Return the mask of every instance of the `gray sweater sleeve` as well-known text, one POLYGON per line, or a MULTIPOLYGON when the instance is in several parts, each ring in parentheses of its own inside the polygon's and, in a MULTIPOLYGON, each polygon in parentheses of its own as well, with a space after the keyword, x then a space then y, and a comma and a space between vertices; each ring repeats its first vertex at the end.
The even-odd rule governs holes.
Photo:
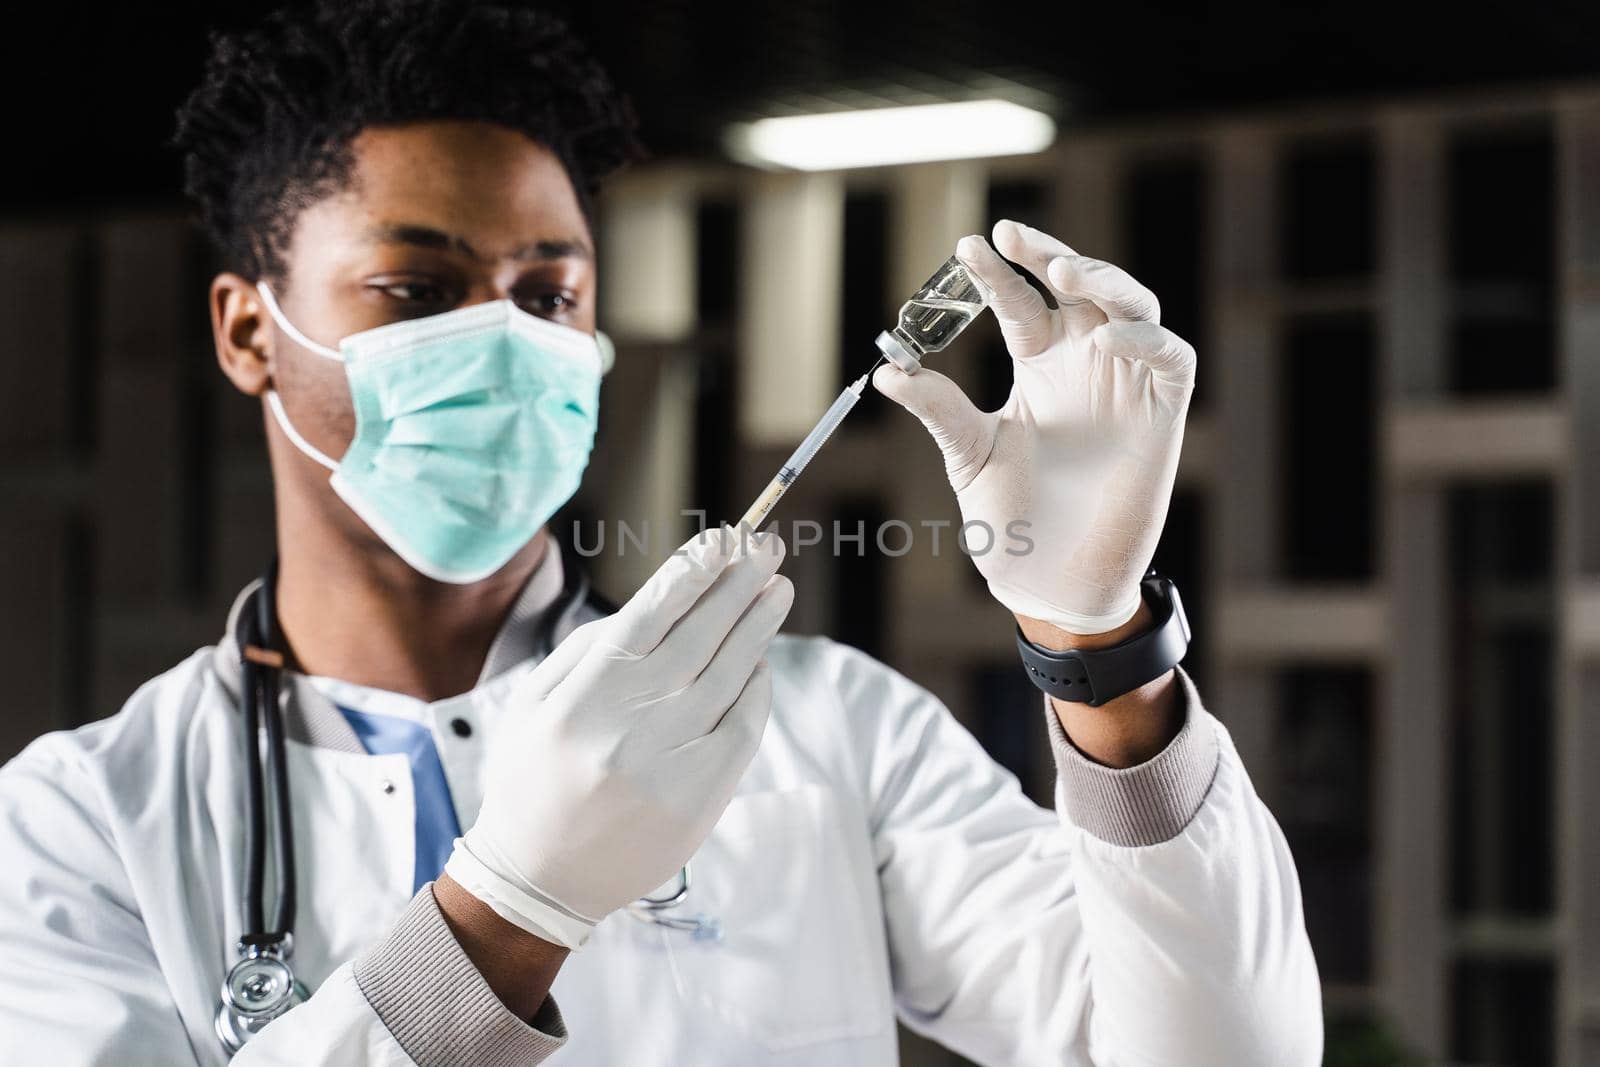
POLYGON ((1198 811, 1216 775, 1220 754, 1213 719, 1202 707, 1192 681, 1181 669, 1177 670, 1186 719, 1178 734, 1161 752, 1142 764, 1118 770, 1090 761, 1068 739, 1048 696, 1044 708, 1067 815, 1075 825, 1112 845, 1135 847, 1157 844, 1177 836, 1198 811))
POLYGON ((421 1067, 468 1063, 492 1067, 520 1067, 540 1063, 566 1042, 566 1028, 553 997, 548 997, 531 1025, 509 1011, 490 988, 450 931, 435 901, 431 883, 419 890, 385 938, 356 960, 353 968, 356 984, 377 1015, 409 1057, 421 1067))

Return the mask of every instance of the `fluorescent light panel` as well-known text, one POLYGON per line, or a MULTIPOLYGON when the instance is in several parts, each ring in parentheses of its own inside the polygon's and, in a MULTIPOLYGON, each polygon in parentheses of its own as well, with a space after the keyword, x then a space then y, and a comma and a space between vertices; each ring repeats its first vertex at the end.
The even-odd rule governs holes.
POLYGON ((862 110, 765 119, 732 127, 726 137, 727 148, 735 158, 760 166, 812 170, 822 170, 1034 153, 1048 147, 1055 137, 1055 124, 1048 115, 1005 100, 986 100, 862 110))

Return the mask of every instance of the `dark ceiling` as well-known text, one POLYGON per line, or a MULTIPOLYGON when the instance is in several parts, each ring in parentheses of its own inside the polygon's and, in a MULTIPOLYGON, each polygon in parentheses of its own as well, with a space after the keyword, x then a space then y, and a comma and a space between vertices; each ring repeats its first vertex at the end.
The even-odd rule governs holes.
MULTIPOLYGON (((1048 5, 939 1, 796 0, 706 4, 675 0, 598 0, 592 3, 557 2, 637 101, 647 141, 659 156, 715 152, 715 133, 728 118, 761 113, 777 103, 839 102, 848 91, 870 99, 964 87, 987 75, 1046 89, 1069 103, 1065 123, 1220 108, 1600 75, 1600 4, 1568 1, 1502 7, 1494 17, 1434 4, 1160 5, 1134 0, 1048 5)), ((124 5, 102 12, 66 5, 52 27, 7 34, 8 165, 0 178, 0 203, 9 214, 45 205, 166 198, 176 189, 177 162, 164 147, 173 106, 198 74, 206 26, 250 19, 255 8, 177 4, 124 5)))

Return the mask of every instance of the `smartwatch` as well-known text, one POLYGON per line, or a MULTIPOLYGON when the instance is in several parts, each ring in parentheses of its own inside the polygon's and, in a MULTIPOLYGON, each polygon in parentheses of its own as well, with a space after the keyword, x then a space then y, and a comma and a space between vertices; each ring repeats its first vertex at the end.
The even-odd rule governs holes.
POLYGON ((1098 707, 1164 675, 1184 659, 1192 634, 1175 583, 1152 570, 1141 583, 1141 594, 1155 614, 1155 625, 1148 631, 1121 644, 1103 649, 1050 650, 1030 642, 1018 627, 1015 641, 1028 675, 1040 690, 1061 700, 1098 707))

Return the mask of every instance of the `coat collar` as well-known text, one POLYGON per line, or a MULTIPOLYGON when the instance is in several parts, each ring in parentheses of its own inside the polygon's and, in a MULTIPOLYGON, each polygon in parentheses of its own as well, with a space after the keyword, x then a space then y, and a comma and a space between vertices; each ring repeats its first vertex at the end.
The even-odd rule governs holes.
MULTIPOLYGON (((575 628, 580 602, 556 606, 566 587, 566 571, 559 544, 552 538, 543 560, 527 580, 490 647, 475 687, 481 687, 519 664, 546 654, 540 637, 545 614, 554 608, 562 612, 551 632, 556 644, 575 628)), ((357 753, 366 752, 353 730, 339 710, 297 671, 284 670, 280 696, 287 737, 313 746, 357 753)), ((226 692, 236 704, 239 700, 241 672, 237 633, 240 612, 262 581, 258 577, 240 591, 230 609, 224 631, 213 652, 213 667, 226 692)))

